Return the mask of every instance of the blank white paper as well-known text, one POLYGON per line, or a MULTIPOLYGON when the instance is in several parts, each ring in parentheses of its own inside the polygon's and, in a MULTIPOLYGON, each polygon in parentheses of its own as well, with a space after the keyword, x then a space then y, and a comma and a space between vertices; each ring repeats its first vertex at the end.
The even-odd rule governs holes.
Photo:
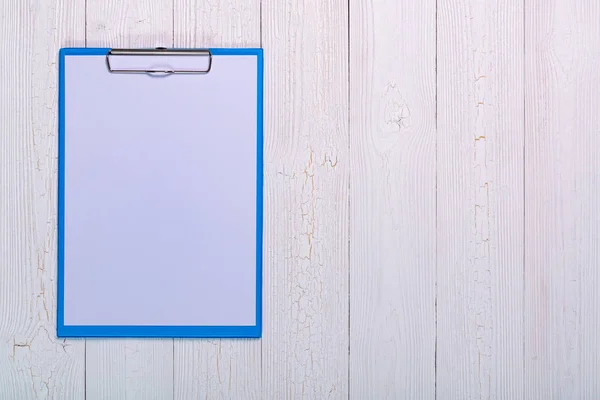
POLYGON ((156 77, 143 74, 112 74, 107 71, 105 56, 66 56, 65 62, 64 237, 64 325, 254 326, 256 321, 257 100, 257 56, 214 56, 211 72, 205 75, 175 75, 156 77))

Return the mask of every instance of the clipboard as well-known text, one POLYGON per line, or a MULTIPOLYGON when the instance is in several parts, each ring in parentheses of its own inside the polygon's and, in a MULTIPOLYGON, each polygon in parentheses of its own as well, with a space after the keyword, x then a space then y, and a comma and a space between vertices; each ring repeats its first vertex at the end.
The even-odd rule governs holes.
POLYGON ((263 136, 263 53, 261 48, 155 49, 63 48, 59 54, 58 219, 58 276, 57 337, 261 337, 262 324, 263 136))

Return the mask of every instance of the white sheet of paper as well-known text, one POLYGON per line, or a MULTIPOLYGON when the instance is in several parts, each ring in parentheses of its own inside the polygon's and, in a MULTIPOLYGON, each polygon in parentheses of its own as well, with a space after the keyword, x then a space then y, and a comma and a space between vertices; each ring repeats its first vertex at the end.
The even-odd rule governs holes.
POLYGON ((159 77, 142 74, 112 74, 107 71, 105 56, 66 56, 65 63, 64 231, 64 325, 98 325, 241 326, 256 325, 257 65, 255 56, 214 56, 211 72, 205 75, 172 75, 159 77))

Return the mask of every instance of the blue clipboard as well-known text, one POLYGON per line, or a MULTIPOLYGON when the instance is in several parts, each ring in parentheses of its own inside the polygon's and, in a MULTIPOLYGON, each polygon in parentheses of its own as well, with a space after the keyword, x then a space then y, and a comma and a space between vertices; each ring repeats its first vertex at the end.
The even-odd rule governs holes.
POLYGON ((260 338, 262 326, 263 146, 263 52, 261 48, 189 50, 150 49, 119 52, 108 48, 62 48, 59 54, 58 216, 58 278, 57 337, 105 337, 260 338), (238 166, 218 162, 227 151, 238 166), (125 59, 116 56, 129 56, 132 70, 123 65, 125 59))

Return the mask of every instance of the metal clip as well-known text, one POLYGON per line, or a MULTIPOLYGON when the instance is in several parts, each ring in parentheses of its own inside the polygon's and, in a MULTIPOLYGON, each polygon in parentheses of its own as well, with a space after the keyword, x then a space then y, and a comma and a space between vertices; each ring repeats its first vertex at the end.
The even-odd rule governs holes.
POLYGON ((107 53, 106 58, 107 67, 110 73, 138 73, 155 74, 159 73, 166 74, 205 74, 211 71, 212 63, 212 55, 209 49, 168 49, 163 47, 159 47, 155 49, 112 49, 107 53), (154 70, 142 69, 120 69, 111 67, 110 58, 119 56, 197 56, 208 57, 208 65, 206 69, 158 69, 154 70))

